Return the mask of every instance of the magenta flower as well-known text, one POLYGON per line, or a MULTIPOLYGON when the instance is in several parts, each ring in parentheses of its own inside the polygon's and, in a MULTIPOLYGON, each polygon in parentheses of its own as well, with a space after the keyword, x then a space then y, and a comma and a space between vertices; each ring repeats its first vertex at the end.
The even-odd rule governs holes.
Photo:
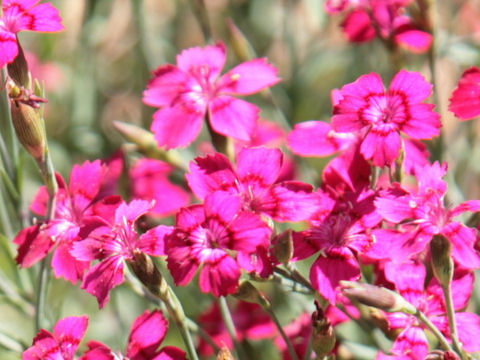
POLYGON ((454 90, 450 99, 450 103, 449 110, 462 120, 469 120, 480 115, 480 69, 474 66, 468 69, 463 73, 456 89, 454 90))
POLYGON ((2 5, 3 16, 0 16, 0 68, 6 64, 12 62, 17 57, 19 50, 17 39, 17 33, 21 31, 54 32, 64 30, 58 10, 49 3, 39 4, 40 0, 3 0, 2 5))
MULTIPOLYGON (((276 328, 269 315, 259 305, 242 301, 240 300, 232 310, 232 317, 236 330, 237 339, 240 343, 245 339, 256 340, 265 339, 271 337, 275 334, 276 328)), ((229 349, 233 349, 233 342, 228 332, 222 317, 218 302, 214 302, 210 309, 199 317, 198 322, 201 327, 208 333, 219 347, 225 346, 229 349)), ((215 354, 213 349, 202 337, 198 346, 198 353, 204 356, 211 356, 215 354)))
POLYGON ((434 235, 442 233, 452 244, 452 256, 460 264, 469 269, 475 269, 480 267, 480 255, 474 245, 477 237, 476 230, 453 219, 467 211, 475 212, 480 211, 480 200, 467 201, 452 209, 444 205, 444 200, 447 190, 447 183, 441 179, 446 173, 446 165, 442 166, 437 162, 416 171, 419 183, 418 191, 409 191, 399 188, 391 189, 376 199, 375 205, 379 214, 386 220, 394 224, 405 223, 409 230, 405 232, 398 232, 386 229, 376 232, 377 241, 373 250, 377 253, 401 262, 424 250, 434 235))
MULTIPOLYGON (((73 243, 84 237, 96 227, 105 223, 104 217, 108 217, 107 212, 99 209, 107 205, 98 201, 98 195, 102 185, 105 169, 98 160, 93 162, 86 162, 80 166, 76 164, 72 169, 68 187, 61 176, 57 174, 57 180, 59 184, 54 218, 48 222, 40 223, 24 229, 18 234, 14 241, 19 246, 16 261, 22 267, 29 267, 43 258, 56 246, 52 259, 52 265, 56 278, 62 277, 74 283, 81 278, 89 266, 89 262, 76 259, 71 256, 69 251, 73 243)), ((42 216, 46 215, 49 196, 45 186, 41 186, 31 206, 32 211, 42 216)), ((118 198, 112 197, 109 201, 115 202, 118 198)))
POLYGON ((177 57, 177 66, 171 64, 160 66, 154 73, 155 77, 150 82, 144 94, 144 102, 149 105, 161 108, 155 113, 151 129, 154 133, 159 146, 166 146, 167 149, 186 146, 193 142, 200 132, 203 120, 207 115, 212 128, 215 132, 241 140, 249 140, 255 127, 259 112, 259 108, 252 104, 231 95, 249 95, 260 91, 281 81, 277 76, 277 70, 264 59, 254 59, 241 64, 234 68, 224 75, 220 76, 226 60, 226 50, 224 44, 220 43, 214 46, 196 47, 182 51, 177 57))
POLYGON ((360 269, 357 257, 368 250, 374 241, 370 230, 380 223, 381 219, 376 213, 373 204, 375 194, 371 191, 366 190, 355 193, 346 192, 342 198, 336 199, 324 193, 321 199, 322 208, 315 217, 310 220, 311 225, 309 229, 294 234, 294 260, 301 260, 319 252, 319 255, 310 268, 310 279, 314 288, 334 306, 338 293, 338 287, 341 280, 356 281, 360 276, 360 269))
POLYGON ((202 158, 198 157, 190 165, 190 174, 186 175, 188 183, 193 192, 201 199, 218 190, 226 191, 240 196, 243 209, 252 211, 258 214, 265 214, 278 221, 300 221, 308 219, 318 209, 318 197, 312 193, 313 187, 308 184, 297 181, 285 181, 277 183, 277 180, 281 173, 283 161, 283 153, 278 149, 254 148, 245 148, 239 152, 237 159, 237 168, 236 172, 227 157, 219 153, 202 158))
POLYGON ((182 187, 172 183, 169 179, 169 175, 174 171, 172 166, 160 160, 148 159, 144 158, 137 161, 130 172, 132 195, 135 198, 147 200, 155 200, 155 204, 150 213, 153 215, 162 216, 171 215, 183 207, 188 205, 190 201, 190 196, 182 187))
POLYGON ((341 92, 343 99, 335 106, 332 124, 335 131, 342 133, 360 132, 362 140, 360 147, 360 151, 366 160, 372 160, 375 165, 381 167, 390 165, 399 155, 402 141, 400 131, 413 139, 430 139, 438 135, 441 125, 438 114, 433 111, 434 105, 422 102, 431 95, 432 87, 419 73, 402 70, 393 78, 390 88, 386 91, 379 75, 375 73, 364 75, 355 81, 342 87, 341 92))
POLYGON ((194 205, 181 209, 176 218, 175 230, 170 234, 166 236, 165 249, 167 255, 168 267, 177 285, 184 286, 191 281, 200 265, 200 289, 206 293, 211 292, 216 296, 223 296, 236 292, 242 268, 250 270, 257 252, 267 249, 270 243, 271 230, 258 215, 241 209, 241 202, 239 197, 220 191, 206 196, 204 205, 194 205))
POLYGON ((56 324, 53 334, 42 328, 33 341, 33 345, 23 353, 22 360, 74 360, 77 349, 87 329, 89 318, 85 316, 78 317, 68 317, 61 320, 56 324))
POLYGON ((186 360, 186 355, 184 351, 174 346, 165 346, 158 350, 166 335, 169 325, 168 321, 159 310, 151 311, 147 310, 137 318, 132 325, 125 355, 115 353, 109 347, 98 341, 91 341, 87 344, 90 349, 78 360, 112 360, 119 359, 142 360, 186 360))
POLYGON ((72 256, 81 261, 101 260, 100 262, 91 268, 85 275, 82 282, 82 288, 97 298, 100 308, 104 307, 108 301, 110 292, 113 288, 124 281, 124 260, 134 260, 136 251, 155 256, 164 255, 163 242, 162 240, 166 233, 171 231, 170 227, 160 225, 139 236, 135 229, 135 222, 152 208, 151 202, 140 200, 134 200, 129 204, 123 203, 116 209, 114 222, 110 225, 98 227, 90 233, 86 239, 76 242, 70 252, 72 256))
MULTIPOLYGON (((388 280, 394 283, 396 288, 403 297, 422 312, 449 338, 449 330, 442 288, 435 279, 431 280, 425 289, 426 270, 424 265, 414 262, 410 262, 403 264, 396 264, 390 261, 385 267, 385 275, 388 280)), ((474 276, 471 272, 457 272, 452 283, 452 289, 454 309, 458 311, 455 315, 458 327, 458 335, 465 349, 470 352, 474 352, 480 350, 480 342, 476 334, 480 334, 480 317, 476 314, 459 311, 467 306, 473 290, 474 276)), ((415 316, 402 313, 386 313, 390 328, 402 330, 394 343, 391 353, 398 356, 403 356, 407 359, 417 360, 424 359, 429 349, 428 342, 423 329, 424 325, 415 316)))

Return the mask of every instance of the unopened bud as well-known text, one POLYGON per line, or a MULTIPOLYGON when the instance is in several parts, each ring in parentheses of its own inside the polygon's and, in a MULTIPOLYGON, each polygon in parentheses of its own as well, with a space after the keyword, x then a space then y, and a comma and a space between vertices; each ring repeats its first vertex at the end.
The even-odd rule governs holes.
POLYGON ((113 124, 116 129, 130 142, 135 144, 140 152, 151 158, 162 160, 167 162, 179 168, 184 169, 185 166, 179 154, 173 150, 166 151, 159 148, 153 133, 135 125, 118 121, 114 121, 113 124))
POLYGON ((18 47, 19 51, 17 56, 12 63, 8 64, 7 67, 9 77, 19 86, 27 88, 31 87, 30 86, 30 78, 28 66, 23 50, 18 42, 18 47))
POLYGON ((460 360, 460 358, 455 352, 448 350, 449 351, 435 350, 431 352, 425 357, 425 360, 460 360))
POLYGON ((252 285, 249 281, 245 281, 240 284, 237 293, 233 296, 240 300, 261 305, 264 308, 270 308, 270 303, 263 294, 260 293, 256 287, 252 285))
POLYGON ((402 183, 404 178, 405 170, 404 164, 405 156, 405 150, 403 142, 402 141, 402 146, 398 157, 395 161, 395 168, 393 176, 393 180, 399 183, 402 183))
POLYGON ((227 18, 227 25, 229 32, 230 42, 232 46, 234 52, 237 57, 242 61, 246 61, 251 59, 255 57, 255 54, 252 48, 244 34, 243 34, 230 18, 227 18))
POLYGON ((292 231, 293 230, 289 229, 274 237, 273 241, 274 247, 274 254, 278 261, 284 264, 286 264, 292 259, 294 250, 292 235, 292 231))
POLYGON ((416 308, 408 302, 399 294, 386 288, 364 283, 360 283, 345 281, 341 281, 342 291, 349 298, 365 305, 370 306, 389 312, 402 312, 410 314, 416 314, 416 308))
POLYGON ((224 348, 221 348, 217 355, 217 360, 235 360, 235 359, 227 347, 222 347, 224 348))
POLYGON ((440 234, 435 235, 430 243, 431 261, 434 274, 437 279, 442 286, 448 286, 452 280, 454 269, 454 265, 453 260, 451 256, 451 242, 444 236, 440 234))
POLYGON ((13 101, 11 103, 11 112, 13 124, 18 138, 19 140, 30 154, 39 162, 43 162, 46 148, 46 135, 44 121, 37 110, 28 105, 19 102, 13 101))
POLYGON ((318 358, 322 358, 330 354, 333 349, 335 345, 336 341, 335 333, 333 327, 328 319, 325 315, 323 310, 320 306, 319 302, 316 299, 315 304, 317 310, 312 313, 312 325, 313 329, 312 336, 312 348, 317 354, 318 358))
POLYGON ((158 294, 159 289, 162 282, 162 276, 151 258, 146 254, 140 251, 134 251, 134 259, 128 261, 128 262, 136 276, 153 294, 158 294))

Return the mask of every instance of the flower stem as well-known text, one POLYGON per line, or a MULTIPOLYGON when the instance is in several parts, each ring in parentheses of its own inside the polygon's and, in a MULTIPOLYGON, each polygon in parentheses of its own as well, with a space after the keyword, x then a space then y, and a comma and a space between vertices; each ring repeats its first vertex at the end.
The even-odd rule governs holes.
POLYGON ((467 359, 467 358, 462 348, 461 342, 459 341, 456 321, 455 316, 455 312, 451 288, 451 280, 449 283, 441 287, 443 291, 446 304, 447 314, 449 322, 450 334, 455 351, 458 352, 463 360, 467 359))
POLYGON ((286 345, 291 358, 294 360, 299 360, 299 359, 292 344, 290 340, 284 331, 283 328, 274 312, 271 306, 267 306, 263 308, 267 311, 274 322, 278 330, 286 345))
POLYGON ((449 351, 453 351, 453 350, 447 340, 437 327, 433 324, 423 312, 417 309, 417 312, 413 315, 416 317, 427 326, 430 331, 435 335, 444 349, 449 351))
POLYGON ((222 296, 219 299, 219 303, 222 316, 224 322, 228 332, 234 344, 234 348, 238 355, 242 359, 246 359, 243 349, 237 339, 237 335, 236 330, 230 310, 227 303, 226 298, 222 296))

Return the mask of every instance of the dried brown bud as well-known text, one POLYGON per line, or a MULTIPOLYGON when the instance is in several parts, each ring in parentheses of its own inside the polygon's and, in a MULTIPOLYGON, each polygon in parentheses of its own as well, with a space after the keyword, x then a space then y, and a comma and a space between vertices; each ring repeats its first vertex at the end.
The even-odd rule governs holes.
POLYGON ((19 51, 17 56, 13 62, 7 65, 8 74, 11 79, 19 86, 27 88, 30 88, 30 79, 28 65, 22 48, 18 42, 19 51))
POLYGON ((263 294, 260 293, 250 282, 245 281, 240 284, 237 293, 233 296, 240 300, 261 305, 264 309, 270 307, 270 303, 263 294))
POLYGON ((444 236, 440 234, 435 235, 430 243, 431 259, 433 271, 435 276, 442 286, 448 286, 452 279, 454 270, 454 265, 453 260, 451 256, 451 242, 444 236))
POLYGON ((364 283, 360 283, 345 281, 341 281, 342 290, 345 295, 351 299, 365 305, 374 307, 389 312, 403 312, 413 314, 416 312, 416 308, 408 302, 399 294, 386 288, 364 283))
POLYGON ((292 231, 293 230, 289 229, 284 232, 278 235, 273 239, 274 249, 274 254, 278 261, 284 264, 286 264, 292 259, 293 255, 294 248, 293 246, 292 231))
POLYGON ((312 313, 312 325, 313 329, 312 338, 312 348, 316 353, 319 358, 325 357, 326 355, 330 354, 334 347, 336 342, 336 338, 335 333, 333 327, 328 319, 325 315, 323 310, 320 305, 316 299, 315 304, 317 310, 312 313))
POLYGON ((158 294, 159 289, 162 282, 162 276, 158 269, 151 258, 146 254, 140 251, 134 251, 134 260, 129 260, 128 262, 138 279, 154 294, 158 294))
POLYGON ((27 151, 39 162, 44 162, 44 159, 46 147, 46 135, 44 121, 37 110, 28 105, 19 102, 13 101, 11 103, 11 112, 13 124, 19 141, 23 144, 27 151))

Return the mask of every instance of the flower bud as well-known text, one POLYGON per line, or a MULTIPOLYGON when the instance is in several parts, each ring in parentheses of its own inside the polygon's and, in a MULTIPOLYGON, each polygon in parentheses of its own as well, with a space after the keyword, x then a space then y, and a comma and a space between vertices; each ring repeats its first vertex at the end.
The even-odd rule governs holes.
POLYGON ((399 294, 386 288, 364 283, 360 283, 345 281, 341 281, 342 291, 346 296, 353 300, 365 305, 370 306, 389 312, 402 312, 410 314, 416 314, 416 308, 408 302, 399 294))
POLYGON ((146 254, 140 251, 134 251, 134 260, 129 260, 128 262, 138 279, 154 294, 158 294, 160 286, 162 282, 162 276, 151 258, 146 254))
POLYGON ((313 329, 312 336, 312 348, 317 354, 318 358, 322 358, 330 354, 333 349, 335 345, 336 341, 335 333, 331 324, 327 317, 326 318, 324 312, 319 303, 316 299, 315 304, 317 310, 312 313, 312 325, 313 329))
POLYGON ((246 61, 251 59, 255 57, 253 49, 245 36, 234 23, 230 18, 227 18, 227 25, 229 33, 230 42, 234 51, 236 56, 242 61, 246 61))
POLYGON ((444 236, 440 234, 435 235, 430 243, 431 261, 434 274, 437 279, 442 286, 448 286, 452 279, 454 270, 454 265, 453 260, 451 256, 451 242, 444 236))
POLYGON ((18 47, 19 51, 17 56, 12 63, 8 64, 7 67, 9 77, 19 86, 27 88, 31 87, 30 86, 30 78, 28 66, 23 50, 18 42, 18 47))
POLYGON ((264 295, 259 292, 250 282, 244 280, 240 285, 237 291, 234 295, 237 299, 251 303, 255 303, 260 305, 264 308, 270 308, 270 302, 266 299, 264 295))
POLYGON ((45 151, 47 142, 46 141, 46 135, 44 121, 38 112, 30 106, 20 102, 12 101, 11 104, 11 111, 12 119, 16 134, 19 140, 30 154, 39 162, 44 162, 45 151))
POLYGON ((294 250, 293 243, 292 235, 292 231, 293 230, 289 229, 278 235, 273 239, 274 249, 274 254, 278 261, 284 264, 286 264, 292 259, 294 250))
POLYGON ((181 169, 186 168, 179 154, 175 150, 166 151, 159 148, 154 136, 154 134, 142 128, 132 124, 118 121, 114 121, 113 124, 118 131, 130 142, 134 143, 138 148, 139 151, 151 158, 162 160, 167 162, 181 169))
POLYGON ((425 360, 460 360, 460 358, 455 352, 448 350, 449 351, 435 350, 431 352, 425 357, 425 360))

